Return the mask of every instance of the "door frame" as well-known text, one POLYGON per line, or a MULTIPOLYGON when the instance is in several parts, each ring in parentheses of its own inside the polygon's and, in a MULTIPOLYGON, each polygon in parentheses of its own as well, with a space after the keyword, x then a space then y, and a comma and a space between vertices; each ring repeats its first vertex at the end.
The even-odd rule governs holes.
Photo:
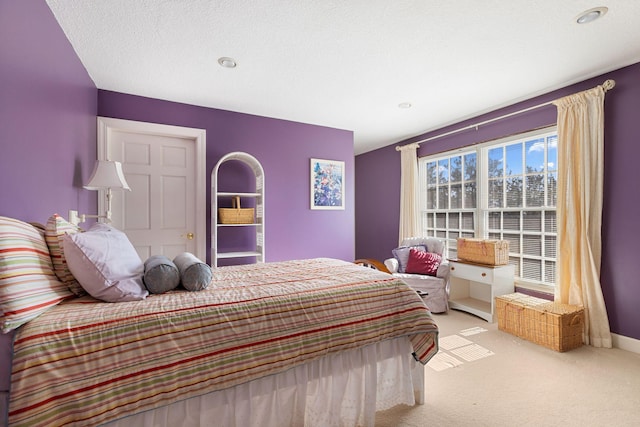
MULTIPOLYGON (((111 136, 114 131, 181 138, 193 141, 195 148, 195 217, 195 237, 196 257, 202 260, 206 260, 206 130, 193 128, 120 119, 97 116, 97 160, 108 160, 107 147, 111 136)), ((103 212, 106 208, 106 200, 104 192, 100 190, 98 200, 98 212, 103 212)))

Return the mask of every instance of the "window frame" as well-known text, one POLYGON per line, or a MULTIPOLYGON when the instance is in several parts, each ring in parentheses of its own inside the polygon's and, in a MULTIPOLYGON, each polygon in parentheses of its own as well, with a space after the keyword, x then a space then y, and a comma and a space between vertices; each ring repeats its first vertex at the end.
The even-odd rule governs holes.
MULTIPOLYGON (((545 146, 542 175, 544 182, 543 202, 541 206, 530 207, 526 206, 526 185, 525 180, 531 173, 526 171, 526 143, 539 138, 547 138, 555 134, 557 139, 557 125, 542 128, 426 156, 418 158, 419 176, 419 214, 422 233, 426 236, 435 236, 445 241, 445 256, 451 254, 455 258, 457 237, 497 238, 502 238, 505 232, 509 235, 518 234, 520 243, 519 252, 509 252, 509 263, 516 266, 516 285, 536 290, 549 292, 555 288, 557 280, 555 266, 557 262, 557 223, 555 217, 557 206, 549 206, 548 191, 548 179, 550 173, 557 177, 557 156, 555 171, 548 170, 548 146, 545 146), (448 205, 446 209, 427 207, 427 193, 430 185, 427 181, 427 164, 435 162, 437 166, 440 161, 475 153, 476 162, 476 199, 475 208, 466 208, 463 201, 460 208, 452 208, 448 205), (521 167, 523 207, 507 207, 507 198, 503 199, 503 207, 489 208, 489 150, 512 145, 518 142, 523 144, 523 155, 521 167), (489 217, 496 212, 520 212, 519 230, 505 229, 503 219, 500 230, 490 228, 489 217), (526 259, 539 259, 541 280, 531 280, 520 276, 526 259), (449 228, 449 218, 470 211, 473 216, 473 237, 470 228, 449 228), (525 229, 523 212, 541 212, 541 231, 525 229), (540 256, 523 251, 525 236, 540 235, 540 256), (546 281, 545 268, 552 268, 544 265, 552 261, 554 284, 546 281), (555 241, 554 257, 548 256, 547 239, 555 241), (439 227, 435 220, 439 215, 444 215, 445 221, 444 227, 439 227), (553 218, 554 232, 547 230, 547 216, 553 218), (553 215, 545 213, 553 211, 553 215)), ((503 168, 507 162, 506 151, 504 148, 503 168)), ((503 172, 503 183, 508 175, 503 172)), ((507 189, 503 188, 504 198, 507 194, 507 189)), ((465 184, 463 175, 462 185, 463 189, 465 184)))

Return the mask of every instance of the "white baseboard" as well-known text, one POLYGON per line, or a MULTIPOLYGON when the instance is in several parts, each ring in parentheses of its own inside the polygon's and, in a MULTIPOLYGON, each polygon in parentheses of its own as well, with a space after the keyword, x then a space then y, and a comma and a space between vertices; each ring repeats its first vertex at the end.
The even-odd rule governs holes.
POLYGON ((613 347, 632 352, 640 354, 640 340, 612 333, 612 343, 613 347))

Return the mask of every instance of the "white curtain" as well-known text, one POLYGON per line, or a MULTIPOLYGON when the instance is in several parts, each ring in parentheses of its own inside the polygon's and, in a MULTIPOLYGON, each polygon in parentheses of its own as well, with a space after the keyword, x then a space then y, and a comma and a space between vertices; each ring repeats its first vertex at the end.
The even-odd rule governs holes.
POLYGON ((612 344, 608 318, 600 282, 602 205, 603 201, 604 143, 604 97, 606 90, 614 86, 608 81, 604 85, 553 101, 558 109, 558 182, 557 213, 558 229, 557 282, 555 297, 556 302, 583 305, 585 309, 585 343, 597 347, 611 348, 612 344))
POLYGON ((406 145, 397 148, 401 153, 401 172, 400 205, 399 238, 399 245, 406 238, 419 236, 418 197, 418 172, 417 149, 420 144, 414 143, 406 145))

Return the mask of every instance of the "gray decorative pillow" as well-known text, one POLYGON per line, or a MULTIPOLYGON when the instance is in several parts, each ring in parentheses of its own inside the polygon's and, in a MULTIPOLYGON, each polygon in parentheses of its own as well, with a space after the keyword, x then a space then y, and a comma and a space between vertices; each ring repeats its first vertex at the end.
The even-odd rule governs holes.
POLYGON ((190 291, 199 291, 207 288, 212 279, 212 271, 209 265, 201 261, 191 253, 185 252, 175 257, 173 261, 179 270, 182 284, 184 288, 190 291))
POLYGON ((144 264, 144 274, 143 278, 145 286, 149 292, 156 294, 167 292, 176 288, 180 283, 180 274, 176 265, 164 255, 155 255, 148 258, 144 264))

